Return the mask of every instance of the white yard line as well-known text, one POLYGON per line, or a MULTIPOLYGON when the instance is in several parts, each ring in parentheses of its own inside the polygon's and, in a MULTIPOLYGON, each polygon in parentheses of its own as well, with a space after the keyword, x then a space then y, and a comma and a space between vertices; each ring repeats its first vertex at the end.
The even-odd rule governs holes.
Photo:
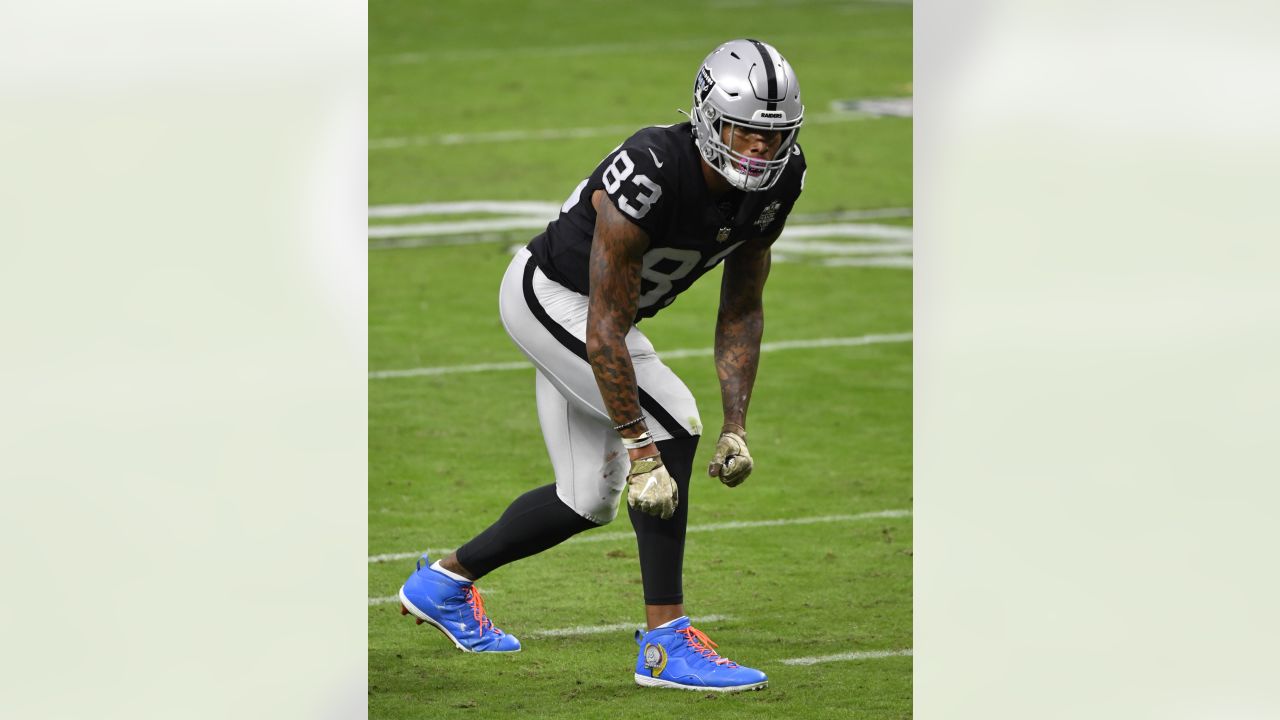
POLYGON ((444 202, 433 202, 413 204, 392 204, 368 207, 368 218, 391 218, 412 217, 424 215, 442 215, 464 213, 483 213, 554 216, 560 211, 561 202, 482 200, 478 201, 444 202))
POLYGON ((568 57, 598 55, 614 55, 624 53, 651 53, 660 49, 700 48, 705 47, 709 49, 715 46, 716 40, 708 38, 669 41, 660 43, 622 43, 555 46, 532 46, 501 48, 470 48, 444 51, 422 52, 407 52, 370 58, 374 63, 409 64, 470 60, 495 59, 513 60, 519 57, 568 57))
MULTIPOLYGON (((435 238, 443 236, 458 236, 516 230, 541 230, 558 217, 558 207, 555 212, 542 215, 526 215, 447 222, 412 223, 387 225, 373 225, 368 228, 368 237, 373 240, 392 238, 435 238)), ((786 227, 779 239, 779 245, 794 239, 845 237, 911 243, 914 228, 873 223, 834 223, 830 224, 793 224, 786 227)), ((419 243, 411 242, 371 245, 369 249, 396 249, 441 244, 437 240, 419 243)))
POLYGON ((841 661, 875 659, 905 656, 913 656, 913 649, 904 649, 900 650, 872 651, 853 652, 821 656, 784 659, 780 661, 782 664, 806 666, 821 663, 841 661))
MULTIPOLYGON (((645 126, 641 124, 591 127, 540 129, 521 129, 468 133, 455 133, 370 139, 367 146, 370 151, 398 149, 406 147, 508 142, 566 140, 590 138, 605 136, 618 136, 619 141, 645 126)), ((867 114, 855 112, 833 112, 810 115, 804 119, 805 125, 815 125, 843 123, 876 119, 867 114)))
MULTIPOLYGON (((614 624, 591 626, 582 626, 526 632, 527 637, 568 637, 622 631, 633 631, 642 627, 640 622, 623 622, 614 624)), ((692 623, 698 624, 730 620, 734 618, 727 615, 708 615, 689 618, 692 623)))
POLYGON ((908 227, 869 223, 837 223, 835 224, 793 224, 785 227, 777 242, 806 238, 850 237, 911 243, 913 238, 913 227, 908 227))
POLYGON ((408 249, 426 247, 461 246, 505 242, 519 241, 518 246, 512 250, 511 255, 527 244, 530 235, 522 233, 518 235, 491 232, 463 235, 374 240, 369 242, 368 250, 408 249))
POLYGON ((391 225, 376 225, 368 228, 368 238, 373 239, 404 237, 426 237, 513 230, 526 230, 543 229, 556 215, 547 216, 530 216, 431 223, 422 223, 391 225))
MULTIPOLYGON (((760 352, 769 352, 786 350, 857 346, 886 343, 912 342, 912 333, 896 333, 892 334, 876 334, 853 337, 840 337, 768 342, 761 343, 760 352)), ((414 368, 410 369, 373 371, 368 374, 369 379, 385 379, 494 371, 524 370, 533 367, 526 361, 414 368)), ((658 353, 663 360, 714 356, 714 348, 674 349, 658 353)))
POLYGON ((911 251, 911 247, 900 244, 876 244, 833 242, 828 242, 808 240, 780 240, 772 247, 777 251, 786 254, 812 255, 824 257, 838 256, 893 255, 900 255, 911 251))
MULTIPOLYGON (((570 637, 624 631, 632 631, 642 628, 642 623, 635 621, 602 625, 580 626, 540 630, 536 630, 520 633, 520 637, 536 638, 541 637, 570 637)), ((701 624, 731 620, 735 618, 729 615, 711 614, 703 616, 696 616, 689 618, 693 624, 701 624)), ((369 598, 369 606, 375 606, 399 602, 399 595, 395 595, 387 597, 369 598)), ((482 595, 488 595, 494 591, 482 590, 482 595)))
MULTIPOLYGON (((521 632, 518 636, 530 638, 569 637, 632 631, 643 628, 639 621, 631 621, 599 625, 578 626, 521 632)), ((899 650, 869 651, 852 652, 821 656, 782 659, 778 662, 785 665, 804 666, 831 662, 879 659, 893 657, 913 657, 913 648, 899 650)), ((734 616, 715 614, 691 617, 691 622, 696 625, 733 620, 734 616)), ((397 594, 389 597, 369 598, 369 607, 400 602, 397 594)), ((491 594, 491 590, 482 590, 482 594, 491 594)))
MULTIPOLYGON (((912 510, 884 510, 857 514, 843 514, 781 519, 749 521, 735 521, 687 526, 686 533, 711 532, 726 530, 857 521, 869 519, 912 517, 912 510)), ((574 537, 563 544, 574 544, 613 541, 635 538, 634 531, 625 531, 602 533, 591 533, 574 537)), ((372 564, 419 557, 423 551, 381 554, 368 557, 368 562, 372 564)), ((452 549, 431 549, 424 551, 436 557, 450 553, 452 549)))
POLYGON ((639 126, 630 126, 615 125, 597 127, 530 130, 514 130, 468 133, 452 133, 436 135, 397 137, 369 140, 368 150, 385 150, 419 146, 452 145, 528 141, 541 141, 580 139, 614 135, 623 136, 637 131, 639 126))
POLYGON ((821 264, 830 267, 868 267, 913 269, 913 258, 909 256, 899 256, 899 257, 831 258, 823 260, 821 264))
MULTIPOLYGON (((499 60, 509 63, 519 62, 520 58, 543 57, 572 57, 628 54, 647 55, 666 50, 699 50, 695 57, 700 58, 725 38, 708 36, 703 38, 687 38, 639 43, 604 43, 573 45, 539 46, 473 47, 427 51, 412 51, 370 57, 370 63, 403 65, 410 64, 499 60)), ((895 29, 872 28, 861 30, 840 32, 840 38, 908 36, 911 32, 911 28, 895 29)), ((804 37, 782 34, 768 36, 771 42, 784 44, 812 40, 814 35, 808 32, 804 37)), ((910 4, 910 0, 860 0, 865 3, 910 4)), ((753 0, 758 4, 766 0, 753 0)))
MULTIPOLYGON (((399 603, 399 595, 393 595, 389 596, 368 598, 368 606, 377 606, 386 604, 399 603)), ((480 588, 481 595, 486 597, 490 595, 500 592, 489 588, 480 588)))
MULTIPOLYGON (((444 215, 464 213, 487 213, 513 215, 538 215, 553 218, 560 210, 562 203, 549 201, 527 201, 475 200, 477 201, 433 202, 375 205, 368 208, 368 218, 389 219, 433 215, 444 215)), ((810 223, 855 220, 910 218, 914 215, 911 207, 888 207, 818 213, 797 213, 789 216, 792 223, 810 223)))
POLYGON ((886 219, 895 218, 913 218, 913 208, 909 207, 885 208, 840 211, 821 213, 802 213, 792 214, 789 218, 789 222, 809 223, 842 220, 886 219))
POLYGON ((489 363, 468 365, 419 368, 403 370, 396 370, 374 371, 369 373, 369 379, 383 379, 463 373, 520 370, 532 367, 526 360, 501 363, 489 363))

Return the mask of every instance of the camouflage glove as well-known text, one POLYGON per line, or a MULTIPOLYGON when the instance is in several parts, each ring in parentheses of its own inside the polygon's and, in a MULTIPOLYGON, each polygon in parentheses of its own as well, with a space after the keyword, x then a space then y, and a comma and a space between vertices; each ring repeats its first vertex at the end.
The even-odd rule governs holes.
POLYGON ((628 489, 627 500, 630 507, 665 520, 672 517, 678 504, 678 492, 676 484, 664 466, 659 455, 632 460, 627 480, 628 489))
POLYGON ((743 432, 724 431, 721 434, 708 470, 710 476, 719 478, 726 486, 734 487, 742 483, 750 474, 753 468, 753 461, 748 451, 743 432))

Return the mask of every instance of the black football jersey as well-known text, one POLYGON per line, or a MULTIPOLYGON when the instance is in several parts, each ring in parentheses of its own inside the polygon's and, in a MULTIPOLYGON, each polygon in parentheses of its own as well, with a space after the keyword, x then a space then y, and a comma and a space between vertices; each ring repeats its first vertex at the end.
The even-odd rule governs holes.
POLYGON ((590 200, 596 190, 603 189, 620 213, 646 231, 652 243, 643 257, 640 292, 636 321, 649 317, 673 302, 678 295, 749 239, 772 234, 782 227, 802 189, 806 165, 799 144, 791 148, 792 155, 781 178, 766 192, 745 192, 734 189, 716 199, 710 192, 701 171, 701 156, 694 143, 690 123, 641 129, 608 155, 587 179, 582 181, 562 206, 559 217, 528 245, 537 264, 549 278, 586 296, 589 290, 589 257, 597 214, 590 200))

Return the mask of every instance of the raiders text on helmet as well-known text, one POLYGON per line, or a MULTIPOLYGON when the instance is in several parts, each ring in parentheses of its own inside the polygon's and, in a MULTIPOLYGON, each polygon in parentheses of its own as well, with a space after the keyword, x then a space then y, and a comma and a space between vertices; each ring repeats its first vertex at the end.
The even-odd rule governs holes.
POLYGON ((740 39, 722 44, 705 58, 695 80, 691 118, 696 144, 705 160, 735 187, 749 191, 761 191, 772 187, 782 175, 803 120, 803 108, 798 81, 790 65, 774 47, 756 40, 740 39), (782 131, 782 141, 773 159, 767 160, 734 152, 731 146, 733 126, 753 129, 782 131), (731 130, 727 144, 723 130, 727 125, 731 130))

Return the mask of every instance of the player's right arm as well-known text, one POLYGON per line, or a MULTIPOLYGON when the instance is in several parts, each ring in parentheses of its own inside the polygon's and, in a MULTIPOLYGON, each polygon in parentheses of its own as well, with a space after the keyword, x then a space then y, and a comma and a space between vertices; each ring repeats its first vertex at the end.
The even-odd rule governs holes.
POLYGON ((590 283, 586 335, 587 354, 606 409, 616 426, 628 426, 620 430, 625 446, 634 441, 639 447, 628 447, 631 464, 627 479, 629 506, 664 519, 672 517, 679 500, 675 483, 663 465, 655 443, 648 439, 645 421, 631 422, 643 417, 633 363, 625 341, 637 311, 642 260, 650 241, 646 232, 623 216, 603 191, 596 191, 591 198, 597 213, 589 264, 590 283))
MULTIPOLYGON (((606 408, 615 425, 622 425, 642 416, 633 364, 625 342, 637 310, 643 256, 649 245, 649 237, 643 229, 626 219, 600 189, 591 197, 597 216, 589 263, 589 279, 590 283, 586 337, 587 354, 606 408)), ((642 421, 620 431, 624 438, 637 438, 648 430, 642 421)), ((655 446, 631 451, 633 459, 655 454, 655 446)))

